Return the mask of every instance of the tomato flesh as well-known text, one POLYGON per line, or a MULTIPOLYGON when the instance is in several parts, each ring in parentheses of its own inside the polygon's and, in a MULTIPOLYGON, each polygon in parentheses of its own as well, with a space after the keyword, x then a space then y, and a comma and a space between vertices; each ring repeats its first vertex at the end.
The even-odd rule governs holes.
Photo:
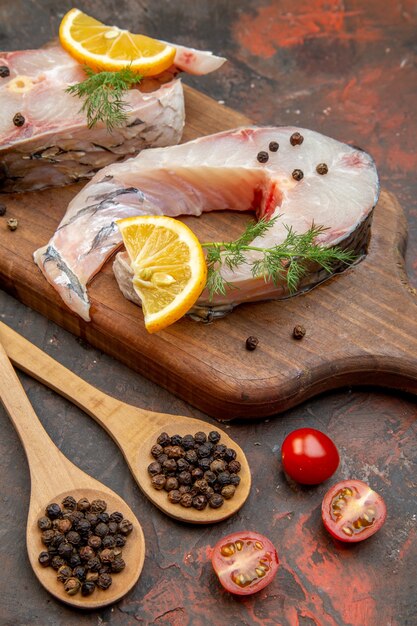
POLYGON ((240 595, 249 595, 262 589, 271 582, 275 575, 278 567, 278 556, 275 548, 268 538, 255 532, 242 531, 227 536, 220 540, 213 549, 212 558, 212 564, 221 584, 228 591, 240 595))
POLYGON ((336 484, 325 495, 322 505, 322 519, 327 530, 337 539, 347 542, 359 542, 376 533, 386 520, 386 507, 383 499, 365 483, 359 480, 351 479, 336 484))
POLYGON ((337 448, 331 439, 326 435, 320 431, 310 428, 301 428, 290 433, 285 439, 282 445, 281 454, 283 468, 286 474, 295 481, 302 484, 311 485, 319 484, 332 476, 336 470, 339 464, 339 456, 337 448))

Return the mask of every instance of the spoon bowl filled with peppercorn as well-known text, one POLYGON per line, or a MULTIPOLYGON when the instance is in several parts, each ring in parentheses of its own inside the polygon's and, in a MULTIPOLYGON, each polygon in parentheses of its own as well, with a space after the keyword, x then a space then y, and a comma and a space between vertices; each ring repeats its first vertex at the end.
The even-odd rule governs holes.
POLYGON ((137 582, 143 567, 145 552, 144 536, 139 522, 131 509, 123 499, 110 489, 78 468, 62 454, 45 431, 36 415, 0 343, 0 397, 18 433, 26 453, 30 470, 31 492, 26 535, 28 555, 32 567, 39 581, 53 596, 70 605, 85 609, 96 609, 115 602, 127 593, 137 582))
POLYGON ((175 519, 192 523, 214 523, 228 518, 241 508, 249 495, 251 484, 250 468, 244 452, 225 431, 219 429, 213 430, 209 423, 194 418, 149 411, 127 404, 104 393, 86 382, 4 324, 0 322, 0 339, 14 364, 76 404, 101 425, 118 445, 137 483, 145 495, 161 510, 175 519))

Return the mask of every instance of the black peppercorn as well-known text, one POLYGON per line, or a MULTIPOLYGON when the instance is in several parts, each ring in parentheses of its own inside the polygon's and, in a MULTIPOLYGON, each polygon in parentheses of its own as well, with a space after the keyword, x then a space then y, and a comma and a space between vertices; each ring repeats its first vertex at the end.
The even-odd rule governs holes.
POLYGON ((115 556, 113 550, 109 548, 104 548, 100 553, 99 557, 102 563, 110 563, 114 560, 115 556))
POLYGON ((111 586, 112 582, 112 578, 110 574, 106 573, 102 573, 99 577, 96 584, 100 588, 104 590, 108 589, 111 586))
POLYGON ((220 459, 216 459, 210 464, 210 469, 213 473, 218 474, 225 471, 226 469, 226 464, 224 460, 220 459))
POLYGON ((84 512, 90 509, 90 503, 88 499, 86 498, 81 498, 77 503, 77 507, 78 511, 83 512, 84 512))
POLYGON ((161 445, 157 444, 156 444, 152 446, 151 451, 151 455, 156 459, 162 454, 164 449, 161 445))
POLYGON ((197 450, 197 456, 200 458, 208 457, 210 454, 210 450, 209 448, 206 444, 202 444, 197 450))
POLYGON ((85 578, 86 574, 86 570, 83 566, 79 565, 74 568, 72 572, 73 576, 82 582, 85 578))
POLYGON ((90 510, 94 513, 101 513, 105 512, 107 508, 107 504, 104 500, 100 499, 96 499, 91 502, 90 510))
POLYGON ((269 156, 267 152, 265 151, 260 151, 257 155, 257 160, 261 163, 265 163, 269 160, 269 156))
POLYGON ((245 346, 248 351, 254 351, 258 345, 259 341, 259 340, 257 337, 253 336, 249 336, 246 340, 245 346))
POLYGON ((292 173, 293 180, 300 181, 303 179, 304 175, 301 169, 294 169, 292 173))
POLYGON ((98 572, 88 571, 86 575, 86 581, 90 582, 94 582, 98 580, 99 574, 98 572))
POLYGON ((90 524, 91 528, 95 527, 98 522, 98 518, 96 513, 88 512, 85 514, 85 518, 90 524))
POLYGON ((74 526, 78 533, 83 536, 88 535, 88 534, 91 530, 91 525, 90 523, 87 519, 83 518, 82 519, 78 519, 74 524, 74 526))
POLYGON ((66 496, 62 501, 62 506, 66 509, 70 510, 71 511, 75 510, 77 505, 75 498, 71 496, 66 496))
POLYGON ((7 226, 10 231, 14 231, 17 229, 18 225, 19 224, 17 219, 15 218, 11 218, 7 220, 7 226))
POLYGON ((199 479, 201 480, 197 480, 194 484, 194 486, 200 493, 205 494, 206 491, 209 486, 206 480, 204 479, 199 479))
POLYGON ((183 471, 178 474, 178 482, 183 485, 190 485, 192 481, 192 476, 190 472, 188 471, 183 471))
POLYGON ((220 433, 217 431, 211 431, 208 435, 208 439, 211 443, 216 444, 218 443, 221 437, 220 433))
POLYGON ((203 444, 207 441, 207 437, 205 432, 200 431, 196 433, 195 433, 194 437, 195 443, 199 444, 199 445, 203 444))
POLYGON ((74 595, 77 594, 81 586, 81 585, 80 581, 76 578, 71 577, 66 580, 64 584, 64 588, 66 592, 70 595, 74 595))
POLYGON ((53 503, 47 506, 45 511, 46 515, 47 516, 52 520, 59 518, 61 514, 61 509, 60 505, 56 503, 53 503))
POLYGON ((234 473, 239 473, 241 469, 241 465, 240 462, 235 459, 229 462, 227 468, 229 472, 234 473))
POLYGON ((207 504, 207 500, 204 495, 200 494, 195 496, 192 500, 192 505, 194 508, 198 510, 202 510, 206 508, 207 504))
POLYGON ((79 551, 79 555, 82 561, 88 561, 95 556, 95 554, 93 548, 89 545, 85 545, 87 546, 82 546, 79 551))
POLYGON ((229 461, 235 460, 236 456, 236 452, 234 449, 230 448, 226 448, 225 452, 224 453, 224 458, 226 462, 231 462, 229 461))
POLYGON ((39 518, 37 523, 40 530, 43 531, 51 529, 52 525, 52 523, 49 517, 44 516, 40 518, 39 518))
POLYGON ((323 175, 327 174, 328 172, 328 167, 326 163, 321 163, 317 165, 316 170, 318 174, 323 175))
POLYGON ((165 491, 170 492, 170 491, 178 489, 179 484, 177 478, 173 477, 168 477, 165 483, 164 487, 165 491))
POLYGON ((196 451, 193 449, 189 449, 191 450, 187 450, 184 457, 186 461, 192 464, 198 463, 197 462, 198 459, 196 451))
POLYGON ((107 524, 100 522, 102 523, 97 524, 96 528, 95 529, 95 534, 100 537, 102 538, 107 535, 109 530, 107 524))
POLYGON ((67 561, 69 565, 73 568, 77 567, 77 566, 81 565, 81 560, 79 555, 77 552, 73 551, 73 552, 67 561))
POLYGON ((57 520, 57 530, 62 533, 66 533, 70 531, 72 527, 72 523, 70 519, 66 518, 61 519, 57 520))
POLYGON ((100 559, 96 556, 94 556, 87 562, 86 567, 88 571, 94 572, 98 572, 100 569, 102 565, 100 559))
POLYGON ((180 435, 176 434, 171 437, 171 445, 174 446, 181 446, 182 442, 182 438, 180 435))
POLYGON ((54 530, 50 529, 47 530, 42 532, 41 537, 42 541, 46 546, 50 545, 55 535, 56 534, 54 530))
POLYGON ((0 216, 4 216, 6 214, 6 210, 7 210, 5 205, 2 203, 0 203, 0 216))
POLYGON ((214 493, 210 498, 209 501, 209 505, 210 507, 215 509, 219 508, 223 505, 224 501, 223 497, 218 493, 214 493))
POLYGON ((191 435, 185 435, 182 440, 182 445, 183 449, 187 451, 193 448, 195 441, 193 436, 191 435))
POLYGON ((69 578, 72 576, 72 570, 67 564, 63 564, 58 570, 57 574, 57 578, 60 582, 64 582, 69 578))
POLYGON ((181 458, 177 460, 177 468, 178 472, 189 471, 190 469, 190 464, 183 458, 181 458))
POLYGON ((180 490, 172 490, 168 492, 168 499, 171 503, 176 504, 177 504, 180 502, 182 495, 179 491, 180 490))
POLYGON ((120 557, 116 558, 111 564, 111 571, 114 573, 118 573, 122 571, 125 567, 126 565, 124 560, 120 557))
POLYGON ((162 432, 157 439, 157 443, 163 447, 165 447, 171 444, 171 439, 169 435, 165 432, 162 432))
POLYGON ((46 567, 50 565, 51 559, 49 552, 43 551, 39 554, 38 559, 39 563, 43 566, 46 567))
POLYGON ((149 465, 147 469, 148 473, 152 476, 154 476, 161 473, 162 472, 162 468, 161 464, 157 461, 154 461, 149 465))
POLYGON ((189 485, 180 485, 178 488, 179 492, 182 494, 187 493, 191 490, 191 486, 189 485))
POLYGON ((218 483, 223 486, 230 484, 230 473, 227 471, 225 471, 218 474, 217 479, 218 483))
POLYGON ((63 542, 62 541, 58 547, 58 553, 62 558, 69 559, 71 556, 73 552, 73 545, 66 541, 63 542))
POLYGON ((162 474, 158 474, 154 476, 152 476, 151 483, 154 488, 158 490, 160 490, 164 488, 167 478, 162 474))
POLYGON ((98 523, 101 522, 108 524, 109 522, 110 517, 108 513, 106 512, 102 512, 97 515, 97 521, 98 523))
POLYGON ((133 529, 133 525, 128 519, 124 519, 120 522, 119 526, 119 530, 123 535, 127 535, 131 533, 133 529))
POLYGON ((181 446, 177 445, 178 446, 169 446, 165 448, 165 452, 167 453, 169 459, 178 459, 182 457, 184 457, 185 453, 181 446))
POLYGON ((204 458, 200 458, 198 462, 198 466, 203 470, 203 472, 207 471, 210 469, 211 459, 208 457, 202 457, 204 458))
POLYGON ((96 535, 91 535, 88 539, 88 545, 94 550, 96 550, 100 548, 102 544, 102 539, 96 535))
POLYGON ((275 141, 271 141, 269 144, 269 150, 272 152, 277 152, 279 148, 279 144, 275 141))
POLYGON ((90 580, 86 581, 82 584, 81 588, 81 592, 82 596, 88 596, 92 594, 95 590, 96 585, 94 584, 96 583, 90 580))
POLYGON ((109 534, 103 538, 102 543, 103 548, 108 549, 110 549, 115 548, 116 544, 116 541, 114 536, 109 534))
POLYGON ((305 335, 306 333, 306 329, 301 325, 296 325, 293 330, 293 338, 297 340, 301 340, 305 335))
POLYGON ((226 499, 229 499, 233 497, 235 493, 236 488, 234 485, 228 484, 223 487, 221 491, 221 495, 226 499))
POLYGON ((216 481, 217 478, 215 473, 213 471, 209 470, 204 473, 204 478, 209 485, 213 485, 216 481))
POLYGON ((218 458, 223 458, 225 452, 227 448, 227 446, 223 444, 216 444, 213 450, 213 455, 215 459, 218 458))
POLYGON ((123 514, 120 512, 116 511, 110 514, 109 521, 119 523, 121 522, 123 518, 123 514))
POLYGON ((236 486, 240 485, 241 479, 237 474, 230 474, 230 484, 236 486))
POLYGON ((290 138, 290 142, 292 146, 300 145, 303 143, 304 139, 304 137, 298 132, 296 132, 292 134, 290 138))
POLYGON ((9 77, 10 73, 10 71, 8 67, 3 65, 4 66, 0 66, 0 78, 5 78, 9 77))
POLYGON ((56 533, 52 540, 50 545, 55 548, 58 548, 60 544, 66 540, 66 538, 64 534, 57 531, 56 532, 56 533))
POLYGON ((21 127, 24 125, 25 121, 25 117, 19 112, 15 114, 13 118, 13 124, 17 127, 21 127))
POLYGON ((71 530, 71 531, 67 533, 66 538, 67 541, 71 544, 75 546, 79 545, 81 541, 81 537, 79 533, 71 530))
POLYGON ((165 474, 171 475, 175 473, 177 469, 177 464, 176 460, 171 458, 172 459, 167 459, 162 465, 162 469, 165 474))
POLYGON ((123 547, 126 543, 126 537, 120 534, 116 534, 115 537, 116 547, 123 547))
POLYGON ((184 493, 186 494, 182 494, 180 501, 180 505, 186 508, 188 508, 192 507, 193 501, 193 496, 189 493, 184 493))

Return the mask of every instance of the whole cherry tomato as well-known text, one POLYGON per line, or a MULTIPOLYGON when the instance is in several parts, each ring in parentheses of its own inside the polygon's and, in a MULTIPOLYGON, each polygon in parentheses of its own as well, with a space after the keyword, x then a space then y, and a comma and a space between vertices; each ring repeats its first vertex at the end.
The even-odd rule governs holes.
POLYGON ((374 491, 364 482, 354 479, 350 479, 335 484, 325 495, 322 504, 322 517, 324 525, 333 537, 345 542, 359 542, 375 534, 384 523, 386 518, 386 506, 382 497, 374 491))
POLYGON ((290 478, 299 483, 309 485, 319 484, 332 476, 336 470, 339 464, 339 455, 336 446, 329 437, 320 431, 310 428, 301 428, 290 433, 283 442, 281 452, 283 469, 290 478))
POLYGON ((221 539, 213 549, 212 558, 212 564, 221 584, 227 591, 240 595, 249 595, 262 589, 270 583, 276 574, 278 566, 278 557, 275 547, 268 538, 256 532, 250 531, 243 531, 233 533, 221 539))

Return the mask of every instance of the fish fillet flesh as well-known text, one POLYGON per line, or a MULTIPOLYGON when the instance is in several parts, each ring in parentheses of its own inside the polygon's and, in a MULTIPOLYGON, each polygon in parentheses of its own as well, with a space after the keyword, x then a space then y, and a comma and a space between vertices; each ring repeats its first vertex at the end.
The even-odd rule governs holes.
MULTIPOLYGON (((56 232, 48 244, 34 253, 35 260, 49 282, 59 293, 67 306, 86 320, 90 320, 90 303, 87 291, 87 284, 111 254, 120 246, 121 240, 115 220, 130 216, 150 214, 162 214, 173 217, 184 215, 198 216, 205 211, 226 210, 244 211, 255 210, 258 217, 270 218, 277 215, 281 216, 262 238, 252 241, 255 246, 270 247, 284 241, 286 234, 285 225, 290 226, 298 233, 306 232, 313 224, 328 228, 317 238, 323 245, 335 245, 363 252, 368 238, 372 211, 377 201, 379 189, 378 177, 373 160, 367 153, 310 130, 287 127, 248 127, 207 136, 181 145, 147 150, 132 159, 106 167, 91 180, 71 202, 56 232), (293 133, 300 133, 304 140, 300 145, 292 145, 293 133), (323 176, 316 171, 317 164, 327 164, 328 172, 323 176), (260 152, 268 153, 268 161, 263 163, 257 159, 260 152), (297 181, 293 175, 294 170, 302 170, 303 178, 297 181), (271 141, 280 145, 277 151, 269 151, 271 141)), ((251 275, 250 263, 256 253, 248 253, 247 262, 232 272, 226 267, 222 268, 222 276, 236 287, 211 301, 204 291, 195 310, 222 313, 243 302, 289 296, 285 287, 251 275)), ((122 287, 130 281, 128 264, 116 263, 116 272, 122 287)), ((324 278, 323 271, 310 274, 310 284, 305 283, 302 288, 309 288, 324 278)))
POLYGON ((126 124, 109 133, 104 124, 100 123, 88 129, 85 113, 81 112, 82 101, 64 91, 68 86, 85 80, 86 76, 81 65, 59 46, 40 49, 0 53, 0 66, 9 70, 9 75, 0 78, 0 192, 18 192, 63 185, 94 176, 95 172, 107 165, 137 154, 142 148, 174 145, 180 140, 184 123, 184 102, 182 84, 176 76, 183 70, 195 74, 208 73, 218 68, 225 60, 208 52, 178 46, 173 67, 157 77, 144 79, 138 88, 130 89, 125 96, 128 118, 126 124), (13 120, 18 112, 24 119, 23 125, 16 125, 13 120))

